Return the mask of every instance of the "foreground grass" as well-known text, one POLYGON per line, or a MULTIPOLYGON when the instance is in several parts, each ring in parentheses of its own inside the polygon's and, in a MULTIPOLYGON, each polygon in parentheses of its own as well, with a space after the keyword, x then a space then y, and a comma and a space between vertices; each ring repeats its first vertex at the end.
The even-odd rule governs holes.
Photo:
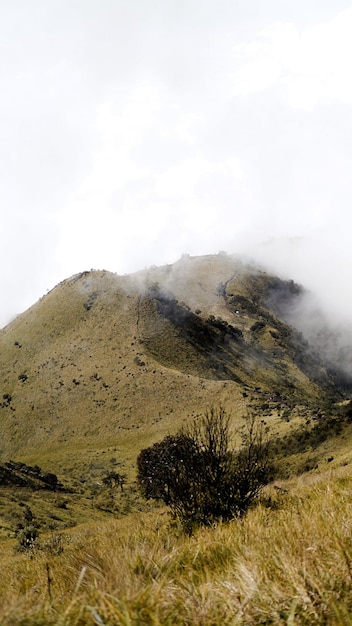
POLYGON ((41 540, 41 549, 34 550, 30 555, 14 553, 13 546, 3 546, 0 558, 1 575, 0 594, 0 622, 2 626, 53 624, 58 626, 109 625, 188 625, 309 624, 352 625, 352 512, 350 468, 344 468, 320 477, 312 475, 288 486, 288 494, 269 488, 265 500, 244 519, 198 531, 191 537, 186 537, 175 527, 171 527, 168 515, 160 513, 132 515, 114 522, 72 529, 69 534, 47 536, 41 540))

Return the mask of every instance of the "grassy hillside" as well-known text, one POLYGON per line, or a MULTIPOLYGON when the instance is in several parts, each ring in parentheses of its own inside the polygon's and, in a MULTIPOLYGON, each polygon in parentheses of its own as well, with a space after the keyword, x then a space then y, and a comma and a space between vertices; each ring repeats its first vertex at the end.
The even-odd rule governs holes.
POLYGON ((343 468, 285 483, 285 490, 268 488, 260 505, 250 511, 246 518, 212 528, 198 530, 193 537, 184 537, 163 512, 135 515, 113 522, 92 524, 60 534, 54 533, 46 537, 31 554, 14 554, 10 543, 4 547, 0 556, 2 583, 0 587, 0 621, 4 626, 51 624, 69 626, 77 625, 112 624, 119 626, 146 624, 164 625, 246 625, 251 624, 348 626, 352 620, 351 533, 351 473, 343 468))
MULTIPOLYGON (((309 347, 304 338, 284 321, 284 314, 301 294, 301 288, 244 265, 238 259, 224 255, 203 257, 184 257, 173 265, 150 269, 128 276, 120 276, 104 271, 84 272, 64 281, 0 332, 0 418, 1 422, 0 467, 10 460, 19 461, 57 475, 66 490, 65 497, 45 491, 37 498, 36 491, 19 486, 3 486, 0 513, 0 538, 10 536, 22 514, 17 501, 26 501, 42 525, 59 528, 87 521, 92 515, 97 518, 145 507, 134 488, 135 460, 140 449, 178 429, 185 420, 195 418, 212 405, 222 404, 233 418, 233 429, 240 428, 248 411, 257 413, 266 423, 274 438, 319 422, 321 403, 343 401, 347 385, 339 386, 329 367, 309 347), (104 486, 104 477, 113 470, 125 476, 127 486, 124 492, 111 494, 104 486), (39 504, 45 501, 47 514, 39 504)), ((312 444, 304 447, 300 431, 292 453, 295 468, 315 467, 320 455, 312 444)), ((276 446, 283 456, 289 455, 287 441, 276 446)), ((342 419, 344 433, 347 421, 342 419)))
POLYGON ((192 258, 184 257, 174 265, 153 268, 124 277, 104 271, 84 272, 64 281, 0 332, 0 536, 1 544, 0 623, 5 626, 43 625, 78 626, 89 624, 140 625, 325 624, 346 625, 352 623, 351 584, 351 442, 352 436, 351 379, 325 359, 292 324, 292 312, 304 294, 303 289, 225 255, 192 258), (234 436, 241 432, 248 414, 255 414, 269 431, 277 476, 245 518, 198 531, 187 538, 163 508, 142 500, 135 483, 135 465, 138 452, 201 414, 209 407, 222 405, 231 416, 234 436), (40 536, 33 547, 18 551, 21 540, 29 526, 40 536))
MULTIPOLYGON (((151 326, 161 346, 168 340, 172 343, 173 327, 163 330, 163 319, 148 310, 151 299, 139 289, 135 280, 121 278, 106 272, 89 272, 72 278, 60 285, 0 333, 1 358, 0 373, 3 400, 0 412, 4 435, 0 451, 2 456, 18 455, 37 462, 36 451, 44 461, 46 448, 48 459, 70 457, 74 448, 89 450, 90 446, 113 451, 117 445, 127 451, 139 445, 139 441, 151 440, 160 433, 170 430, 186 416, 200 410, 213 398, 222 397, 224 384, 203 368, 206 380, 199 377, 197 363, 191 347, 181 342, 180 355, 175 354, 172 368, 159 362, 142 343, 148 341, 147 326, 151 326), (178 366, 179 357, 185 360, 193 358, 194 365, 186 375, 178 366), (187 395, 187 408, 180 401, 187 395), (181 349, 186 348, 186 356, 181 349)), ((230 395, 240 397, 239 390, 234 386, 230 395)))

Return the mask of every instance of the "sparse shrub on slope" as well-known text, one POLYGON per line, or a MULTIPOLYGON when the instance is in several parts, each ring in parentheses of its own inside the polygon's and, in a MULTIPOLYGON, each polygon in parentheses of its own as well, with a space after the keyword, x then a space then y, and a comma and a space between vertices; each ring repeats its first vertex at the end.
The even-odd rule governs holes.
POLYGON ((30 507, 26 506, 23 513, 23 524, 19 523, 16 534, 18 542, 17 547, 17 551, 25 551, 30 550, 34 548, 37 542, 39 534, 38 527, 34 519, 32 511, 30 507))
POLYGON ((23 551, 33 549, 37 541, 38 537, 38 529, 33 525, 29 525, 18 531, 17 537, 18 541, 18 545, 17 547, 18 551, 23 551))
POLYGON ((141 451, 137 459, 138 473, 138 481, 144 497, 159 499, 169 506, 173 515, 181 521, 185 529, 191 530, 194 525, 202 524, 207 525, 219 519, 228 520, 245 513, 268 480, 271 474, 268 445, 262 425, 253 417, 248 418, 247 429, 240 450, 234 450, 231 445, 230 419, 221 406, 218 410, 212 408, 208 410, 199 422, 194 422, 174 436, 168 436, 161 441, 141 451))

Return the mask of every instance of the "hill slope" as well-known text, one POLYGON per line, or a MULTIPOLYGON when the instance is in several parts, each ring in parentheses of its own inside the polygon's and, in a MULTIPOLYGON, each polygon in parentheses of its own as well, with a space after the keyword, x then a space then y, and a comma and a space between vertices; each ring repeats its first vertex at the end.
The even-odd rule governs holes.
POLYGON ((286 284, 258 270, 248 268, 232 257, 215 256, 194 258, 187 257, 172 265, 122 277, 103 271, 84 272, 63 282, 0 332, 0 414, 3 436, 0 449, 1 457, 19 456, 30 459, 70 456, 73 450, 115 448, 133 449, 177 428, 185 417, 200 414, 208 404, 221 402, 239 415, 244 414, 248 400, 255 394, 273 394, 283 403, 309 403, 328 393, 335 394, 336 386, 327 369, 310 351, 302 336, 272 314, 266 303, 273 292, 286 290, 285 303, 300 294, 300 288, 293 284, 286 284))
POLYGON ((305 293, 300 286, 279 279, 228 256, 219 255, 204 257, 185 257, 173 265, 150 269, 128 276, 120 276, 104 271, 83 272, 64 281, 0 332, 0 540, 15 536, 22 524, 28 507, 41 531, 124 514, 149 507, 141 500, 134 483, 136 457, 140 450, 176 430, 186 419, 195 419, 210 406, 222 404, 233 418, 233 428, 240 429, 248 412, 256 413, 270 430, 282 477, 294 472, 300 473, 337 458, 332 465, 350 463, 349 451, 351 411, 348 402, 342 408, 341 401, 350 391, 349 380, 318 357, 299 332, 284 322, 305 293), (126 482, 123 491, 116 476, 126 482), (329 401, 328 412, 321 406, 329 401))
POLYGON ((225 618, 253 624, 265 618, 283 624, 296 618, 319 624, 337 608, 336 600, 350 599, 350 536, 348 518, 352 425, 352 409, 346 398, 351 391, 349 377, 322 359, 297 330, 287 324, 304 293, 303 289, 224 255, 195 258, 185 257, 175 264, 122 277, 103 271, 84 272, 63 282, 0 332, 0 414, 2 434, 0 448, 0 540, 20 539, 29 524, 40 533, 38 549, 15 555, 12 541, 2 547, 2 568, 5 573, 1 606, 4 623, 22 623, 36 615, 41 623, 56 623, 60 616, 75 623, 84 615, 105 620, 147 619, 192 621, 199 618, 199 597, 202 605, 202 623, 224 623, 225 618), (232 414, 234 427, 241 427, 248 412, 256 412, 273 433, 272 449, 278 463, 280 483, 267 487, 261 503, 238 523, 222 524, 183 539, 165 516, 140 499, 133 482, 135 459, 140 449, 178 428, 185 418, 195 418, 209 406, 221 403, 232 414), (312 470, 316 474, 281 482, 284 477, 312 470), (110 522, 115 517, 148 509, 149 513, 110 522), (204 604, 204 589, 210 590, 209 601, 204 604), (78 523, 81 528, 57 533, 78 523))

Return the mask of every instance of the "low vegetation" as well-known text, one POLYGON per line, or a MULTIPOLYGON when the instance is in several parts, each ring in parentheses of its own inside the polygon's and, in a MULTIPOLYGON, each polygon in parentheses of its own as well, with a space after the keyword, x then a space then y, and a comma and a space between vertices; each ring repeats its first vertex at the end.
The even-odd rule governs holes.
POLYGON ((0 445, 0 626, 176 626, 325 625, 346 626, 352 623, 352 579, 351 444, 352 434, 351 383, 294 329, 286 315, 303 294, 301 288, 241 264, 238 260, 222 256, 184 259, 172 266, 150 269, 133 276, 120 277, 106 272, 85 272, 65 281, 0 332, 0 412, 2 435, 0 445))
POLYGON ((272 475, 269 453, 269 443, 265 435, 263 424, 254 418, 249 416, 241 447, 238 451, 231 446, 230 417, 222 407, 216 408, 212 407, 198 420, 193 422, 173 436, 169 436, 149 448, 142 450, 137 459, 138 474, 137 479, 145 497, 159 499, 169 506, 175 519, 179 520, 190 533, 195 525, 209 525, 218 520, 229 520, 244 514, 272 475))
POLYGON ((74 626, 112 624, 119 626, 150 624, 157 626, 192 625, 198 626, 263 624, 313 626, 329 625, 346 626, 352 621, 352 515, 350 501, 352 480, 349 469, 343 468, 319 476, 309 475, 297 482, 287 482, 278 489, 266 487, 259 505, 249 511, 245 517, 209 528, 200 528, 190 537, 184 535, 163 511, 133 515, 110 523, 82 526, 67 533, 52 534, 38 540, 28 553, 15 553, 9 544, 3 547, 0 557, 2 580, 0 591, 0 623, 4 626, 46 625, 74 626))

